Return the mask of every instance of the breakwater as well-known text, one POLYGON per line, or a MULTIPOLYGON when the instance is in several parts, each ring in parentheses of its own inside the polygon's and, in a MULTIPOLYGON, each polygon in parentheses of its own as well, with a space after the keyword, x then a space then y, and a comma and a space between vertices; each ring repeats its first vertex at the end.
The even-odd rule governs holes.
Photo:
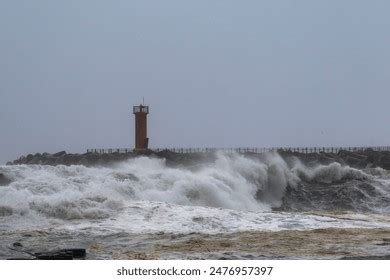
POLYGON ((266 153, 278 153, 281 157, 286 158, 296 157, 304 163, 311 163, 328 164, 335 162, 357 168, 371 168, 380 167, 384 169, 390 170, 390 151, 385 147, 379 147, 375 148, 324 148, 324 152, 318 148, 287 148, 255 150, 240 148, 239 150, 227 149, 220 150, 216 149, 208 149, 186 152, 182 149, 176 150, 171 150, 167 149, 161 150, 150 150, 139 152, 129 150, 126 152, 116 149, 107 149, 107 151, 94 151, 90 150, 86 153, 82 154, 78 154, 68 153, 64 151, 52 154, 46 153, 29 154, 6 164, 10 165, 30 164, 51 165, 80 165, 87 166, 108 165, 117 162, 123 161, 141 156, 147 156, 166 160, 167 165, 174 166, 184 165, 185 166, 214 161, 217 153, 237 152, 249 157, 262 159, 266 153), (313 152, 306 152, 307 149, 313 152))

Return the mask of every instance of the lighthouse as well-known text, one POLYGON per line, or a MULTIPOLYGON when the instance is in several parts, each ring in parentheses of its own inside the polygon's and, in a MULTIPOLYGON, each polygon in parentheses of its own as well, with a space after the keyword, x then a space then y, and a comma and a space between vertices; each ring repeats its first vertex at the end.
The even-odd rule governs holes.
POLYGON ((146 106, 142 104, 138 106, 133 106, 133 113, 135 116, 135 150, 139 150, 140 151, 148 149, 148 144, 149 140, 147 136, 147 116, 149 113, 149 106, 146 106))

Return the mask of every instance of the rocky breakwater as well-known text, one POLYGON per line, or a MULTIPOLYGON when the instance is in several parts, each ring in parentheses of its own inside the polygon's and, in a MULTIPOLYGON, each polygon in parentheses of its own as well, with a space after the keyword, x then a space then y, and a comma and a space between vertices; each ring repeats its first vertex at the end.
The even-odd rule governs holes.
POLYGON ((359 169, 370 168, 374 168, 379 167, 390 171, 390 152, 386 151, 375 151, 369 148, 364 150, 351 152, 352 151, 341 150, 337 153, 309 153, 307 154, 303 153, 279 151, 279 153, 283 158, 287 159, 292 157, 296 157, 300 159, 304 164, 309 165, 318 163, 326 165, 334 162, 338 162, 342 165, 347 165, 351 167, 359 169))
POLYGON ((79 154, 73 154, 62 151, 57 153, 52 154, 46 153, 42 153, 30 154, 26 156, 22 156, 12 162, 8 162, 7 165, 20 165, 24 164, 29 165, 49 165, 53 166, 58 165, 68 165, 66 166, 75 165, 93 166, 96 165, 105 165, 114 162, 126 160, 136 156, 136 155, 132 153, 122 154, 118 153, 106 154, 89 153, 79 154))
MULTIPOLYGON (((215 159, 215 155, 210 153, 199 153, 193 154, 175 153, 168 151, 154 152, 150 150, 142 152, 114 153, 99 154, 97 153, 71 154, 64 151, 52 154, 46 153, 29 154, 6 164, 9 165, 23 165, 21 164, 30 165, 49 165, 53 166, 60 165, 64 165, 68 166, 72 165, 95 166, 101 166, 108 165, 141 156, 146 156, 165 159, 168 166, 188 166, 200 163, 211 162, 215 159)), ((1 176, 0 181, 1 183, 1 176)))
MULTIPOLYGON (((114 153, 108 154, 87 153, 81 154, 71 154, 64 151, 53 154, 45 153, 30 154, 22 157, 12 162, 8 162, 7 165, 33 164, 46 165, 80 165, 89 166, 108 165, 113 163, 122 161, 141 156, 147 156, 165 159, 168 166, 194 166, 214 161, 216 157, 214 153, 174 153, 167 150, 159 152, 149 150, 144 152, 114 153)), ((337 153, 301 153, 285 151, 277 152, 287 161, 293 158, 297 158, 307 165, 322 164, 326 165, 334 162, 360 169, 367 168, 372 168, 379 167, 385 169, 390 170, 390 152, 383 151, 381 152, 370 149, 352 152, 342 150, 337 153)), ((246 153, 242 154, 248 157, 261 159, 266 155, 262 154, 246 153)), ((0 184, 5 183, 7 179, 0 176, 0 184)))

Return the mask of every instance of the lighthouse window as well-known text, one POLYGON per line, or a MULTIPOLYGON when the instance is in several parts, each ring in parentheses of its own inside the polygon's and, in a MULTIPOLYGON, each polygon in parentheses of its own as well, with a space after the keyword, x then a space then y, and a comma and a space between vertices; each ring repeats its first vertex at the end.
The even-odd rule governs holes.
POLYGON ((149 112, 149 107, 147 106, 143 107, 145 106, 134 106, 133 109, 133 113, 144 113, 148 114, 149 112))

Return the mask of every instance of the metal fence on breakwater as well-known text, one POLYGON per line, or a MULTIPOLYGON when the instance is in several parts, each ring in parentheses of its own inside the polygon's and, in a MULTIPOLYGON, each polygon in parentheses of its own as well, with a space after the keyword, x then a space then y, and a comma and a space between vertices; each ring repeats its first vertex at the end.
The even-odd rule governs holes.
MULTIPOLYGON (((375 151, 390 151, 390 146, 366 146, 364 147, 283 147, 261 148, 256 147, 226 148, 151 148, 150 150, 154 152, 168 151, 176 153, 211 153, 219 151, 227 152, 246 153, 263 153, 277 151, 293 152, 309 154, 307 153, 337 153, 342 150, 352 152, 361 152, 368 149, 371 149, 375 151)), ((125 148, 115 149, 109 148, 111 149, 88 149, 87 152, 90 153, 104 154, 119 153, 129 153, 135 150, 130 148, 125 148)))

